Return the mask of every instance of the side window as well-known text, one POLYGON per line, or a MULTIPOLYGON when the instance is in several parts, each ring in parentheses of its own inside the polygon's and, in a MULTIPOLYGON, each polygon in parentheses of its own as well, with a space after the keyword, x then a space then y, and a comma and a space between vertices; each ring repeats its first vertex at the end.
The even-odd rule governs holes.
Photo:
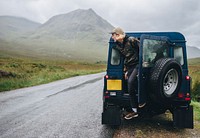
POLYGON ((167 43, 166 42, 166 41, 157 40, 145 39, 144 38, 143 45, 143 67, 150 67, 154 65, 157 60, 161 58, 168 57, 168 51, 169 47, 167 43))
POLYGON ((119 65, 120 63, 120 54, 116 49, 112 48, 111 57, 111 65, 119 65))
POLYGON ((183 51, 182 47, 176 47, 178 46, 174 47, 174 57, 182 66, 184 63, 183 55, 183 51))

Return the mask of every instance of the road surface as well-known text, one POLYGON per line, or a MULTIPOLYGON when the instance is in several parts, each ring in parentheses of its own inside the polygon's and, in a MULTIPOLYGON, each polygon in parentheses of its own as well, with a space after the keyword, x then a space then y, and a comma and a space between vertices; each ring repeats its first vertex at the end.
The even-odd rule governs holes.
POLYGON ((26 88, 5 92, 0 93, 0 138, 10 138, 45 137, 57 137, 76 138, 80 137, 83 138, 87 138, 103 137, 108 138, 113 136, 114 130, 105 126, 101 126, 102 99, 103 79, 104 73, 75 77, 43 85, 32 87, 26 88))
POLYGON ((158 137, 166 138, 170 137, 177 138, 185 138, 189 137, 200 138, 200 132, 198 128, 192 129, 174 129, 172 126, 172 121, 164 116, 147 119, 138 118, 130 121, 122 121, 122 125, 117 128, 113 128, 101 125, 102 101, 103 79, 104 73, 100 73, 98 74, 80 76, 58 81, 43 85, 21 89, 0 93, 0 138, 51 138, 118 138, 141 137, 153 138, 158 137))

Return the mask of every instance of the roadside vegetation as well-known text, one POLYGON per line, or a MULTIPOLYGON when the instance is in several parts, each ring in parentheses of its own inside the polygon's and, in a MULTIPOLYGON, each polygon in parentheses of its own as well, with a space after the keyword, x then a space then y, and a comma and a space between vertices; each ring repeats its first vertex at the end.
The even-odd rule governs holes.
POLYGON ((193 100, 192 98, 192 104, 194 108, 194 113, 195 127, 199 129, 200 129, 200 58, 197 58, 193 59, 189 59, 189 74, 192 78, 192 90, 191 92, 193 100))
POLYGON ((105 71, 105 64, 99 63, 89 63, 66 61, 58 61, 50 60, 52 61, 21 58, 5 57, 0 57, 0 92, 5 91, 26 87, 33 86, 50 82, 75 76, 96 73, 105 71))
POLYGON ((200 100, 200 58, 196 58, 194 59, 190 59, 189 62, 189 74, 192 78, 192 94, 193 100, 197 101, 200 100))

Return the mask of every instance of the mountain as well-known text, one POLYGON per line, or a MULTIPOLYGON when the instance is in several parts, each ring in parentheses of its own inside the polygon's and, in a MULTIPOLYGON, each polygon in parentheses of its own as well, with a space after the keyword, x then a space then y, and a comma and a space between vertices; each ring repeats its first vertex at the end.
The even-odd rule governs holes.
MULTIPOLYGON (((21 56, 33 58, 68 60, 84 61, 89 62, 106 61, 107 57, 108 41, 110 37, 108 33, 114 28, 112 25, 97 14, 91 9, 83 10, 84 9, 79 9, 65 14, 57 15, 51 18, 43 24, 37 23, 24 18, 7 16, 0 16, 0 57, 2 53, 11 56, 21 56)), ((192 47, 187 47, 188 58, 200 57, 199 53, 199 49, 192 47)))
MULTIPOLYGON (((107 48, 108 42, 110 35, 108 34, 114 27, 109 23, 97 14, 91 9, 85 10, 79 9, 65 14, 57 15, 51 18, 45 23, 41 25, 36 25, 29 30, 24 28, 22 30, 20 27, 28 25, 23 25, 19 22, 19 27, 15 27, 18 30, 12 33, 12 34, 16 36, 15 39, 12 39, 1 42, 0 38, 0 48, 2 49, 11 55, 14 53, 17 55, 32 57, 37 58, 53 59, 72 60, 84 61, 91 62, 102 61, 106 61, 107 57, 107 48)), ((24 23, 24 19, 21 18, 21 22, 24 23)), ((2 32, 6 32, 5 28, 2 32)))
POLYGON ((189 59, 194 58, 200 57, 200 49, 199 49, 196 47, 187 46, 187 56, 189 59))
POLYGON ((98 15, 91 9, 85 10, 79 9, 69 13, 55 16, 50 19, 36 30, 36 31, 33 35, 33 37, 46 37, 53 36, 57 38, 63 39, 76 40, 82 40, 87 39, 91 40, 92 39, 99 42, 105 41, 106 38, 107 40, 108 33, 113 27, 112 25, 98 15))
POLYGON ((7 39, 15 38, 21 36, 26 33, 32 31, 41 25, 40 23, 37 23, 24 18, 19 17, 7 16, 0 16, 0 38, 7 39))

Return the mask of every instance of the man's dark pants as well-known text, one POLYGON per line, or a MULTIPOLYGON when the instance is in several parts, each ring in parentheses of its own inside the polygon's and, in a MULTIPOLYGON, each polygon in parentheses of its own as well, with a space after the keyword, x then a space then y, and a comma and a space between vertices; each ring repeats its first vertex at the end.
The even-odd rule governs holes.
POLYGON ((137 81, 138 69, 138 65, 133 66, 129 67, 128 68, 128 75, 127 73, 128 77, 128 92, 130 96, 131 109, 132 108, 137 108, 138 106, 138 99, 136 95, 137 89, 136 90, 137 83, 136 85, 137 81))

